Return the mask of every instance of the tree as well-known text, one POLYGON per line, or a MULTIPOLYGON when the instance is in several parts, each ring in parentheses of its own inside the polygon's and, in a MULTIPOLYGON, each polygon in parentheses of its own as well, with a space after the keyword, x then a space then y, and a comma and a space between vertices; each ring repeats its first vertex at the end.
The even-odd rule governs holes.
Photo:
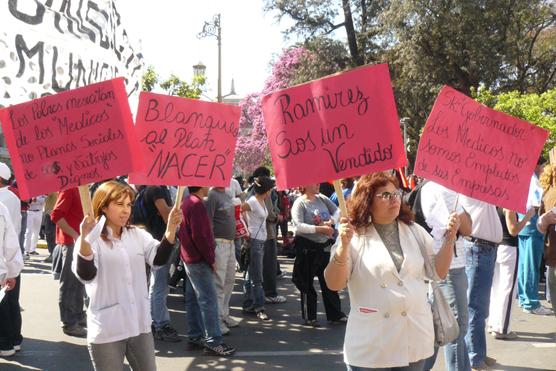
POLYGON ((548 158, 548 151, 553 148, 556 143, 556 88, 547 91, 541 94, 533 93, 522 93, 515 91, 497 94, 483 87, 473 94, 476 100, 494 109, 522 119, 545 129, 549 131, 549 137, 543 151, 544 158, 548 158))
POLYGON ((342 28, 347 32, 343 48, 349 52, 351 66, 367 63, 385 61, 389 63, 400 117, 408 117, 408 130, 412 151, 409 155, 410 164, 415 156, 419 133, 442 85, 447 84, 469 95, 482 84, 496 92, 512 91, 541 93, 556 86, 556 11, 550 8, 548 0, 416 0, 342 1, 328 2, 316 0, 267 0, 266 9, 279 11, 279 18, 286 16, 294 20, 294 25, 287 31, 288 35, 296 34, 302 36, 325 35, 332 36, 335 31, 342 28))
POLYGON ((299 65, 301 60, 308 57, 309 52, 305 49, 301 47, 293 47, 283 51, 273 64, 272 73, 265 82, 263 89, 260 93, 253 93, 244 98, 240 103, 242 107, 242 113, 240 119, 240 134, 236 146, 236 150, 234 162, 234 172, 246 174, 251 172, 257 167, 269 162, 268 143, 262 110, 262 97, 267 94, 288 87, 293 79, 295 70, 299 65))
POLYGON ((157 85, 169 95, 187 98, 197 99, 201 96, 206 79, 205 76, 199 75, 194 76, 191 82, 188 83, 177 76, 173 74, 164 81, 160 82, 160 78, 156 72, 153 66, 149 66, 143 75, 141 81, 141 86, 143 91, 153 91, 157 85))
POLYGON ((324 36, 331 37, 336 30, 343 29, 345 33, 352 66, 360 66, 377 60, 376 47, 380 41, 380 30, 379 15, 388 2, 384 0, 360 0, 356 2, 348 0, 325 1, 319 0, 266 0, 265 11, 278 11, 277 17, 280 21, 285 15, 294 21, 294 25, 286 31, 287 35, 297 34, 310 39, 316 36, 324 36))

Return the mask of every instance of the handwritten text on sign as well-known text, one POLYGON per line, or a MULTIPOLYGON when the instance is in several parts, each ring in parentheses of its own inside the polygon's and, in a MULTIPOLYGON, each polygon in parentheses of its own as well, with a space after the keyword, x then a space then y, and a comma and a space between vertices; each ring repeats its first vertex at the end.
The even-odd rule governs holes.
POLYGON ((74 187, 127 173, 136 167, 137 156, 133 155, 136 149, 131 115, 123 79, 118 78, 9 107, 0 111, 0 118, 17 180, 21 196, 25 199, 38 195, 74 187))
POLYGON ((484 106, 451 88, 446 86, 441 90, 426 124, 419 146, 415 169, 417 175, 433 180, 449 188, 468 196, 512 210, 524 212, 531 178, 539 156, 548 135, 546 130, 484 106))
POLYGON ((376 65, 357 69, 270 94, 263 98, 263 110, 266 129, 278 187, 281 189, 348 177, 404 166, 406 161, 400 129, 387 65, 376 65))
POLYGON ((232 174, 232 167, 239 125, 240 107, 149 93, 141 93, 136 123, 136 131, 144 156, 146 164, 143 171, 130 174, 130 182, 135 184, 160 185, 222 186, 228 187, 232 174))

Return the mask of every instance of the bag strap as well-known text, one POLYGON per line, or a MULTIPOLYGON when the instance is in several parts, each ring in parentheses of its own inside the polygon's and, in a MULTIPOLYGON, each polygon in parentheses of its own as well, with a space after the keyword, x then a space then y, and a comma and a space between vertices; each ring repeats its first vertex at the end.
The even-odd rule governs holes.
POLYGON ((425 248, 424 242, 421 237, 417 237, 417 233, 415 231, 415 225, 413 224, 408 226, 415 239, 416 240, 423 258, 424 259, 425 271, 428 277, 432 280, 433 284, 435 280, 439 278, 428 254, 425 248))

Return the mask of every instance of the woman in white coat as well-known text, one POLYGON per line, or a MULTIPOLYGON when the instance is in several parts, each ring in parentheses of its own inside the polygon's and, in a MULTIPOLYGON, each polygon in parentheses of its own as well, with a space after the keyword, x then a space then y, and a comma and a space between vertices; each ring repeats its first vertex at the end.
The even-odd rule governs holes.
POLYGON ((349 219, 343 218, 340 227, 340 237, 335 245, 325 272, 326 281, 331 290, 340 290, 348 286, 351 306, 344 343, 344 360, 349 371, 368 370, 394 370, 413 371, 422 370, 425 359, 433 354, 434 333, 431 309, 427 299, 428 287, 424 280, 445 277, 450 267, 459 221, 456 213, 450 215, 444 243, 435 257, 433 250, 433 239, 423 228, 412 221, 414 217, 409 207, 401 202, 401 191, 395 178, 383 173, 376 173, 361 178, 348 203, 349 219), (418 244, 423 243, 435 265, 438 277, 425 277, 424 261, 418 244))

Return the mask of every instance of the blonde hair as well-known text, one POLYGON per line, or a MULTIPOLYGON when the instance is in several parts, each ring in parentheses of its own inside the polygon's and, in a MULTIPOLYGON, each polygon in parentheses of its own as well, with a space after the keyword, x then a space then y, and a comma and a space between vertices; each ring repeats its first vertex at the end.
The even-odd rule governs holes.
MULTIPOLYGON (((100 185, 95 192, 92 201, 92 206, 95 219, 98 221, 102 215, 105 215, 102 210, 106 207, 108 207, 111 202, 117 201, 126 196, 129 196, 131 202, 133 202, 135 198, 135 192, 129 185, 114 181, 109 181, 100 185)), ((102 239, 107 239, 108 234, 106 224, 105 225, 101 233, 102 239)), ((127 225, 129 228, 129 219, 127 225)))
POLYGON ((542 187, 545 192, 550 188, 552 187, 556 187, 556 165, 552 164, 547 164, 539 178, 539 181, 542 187))

